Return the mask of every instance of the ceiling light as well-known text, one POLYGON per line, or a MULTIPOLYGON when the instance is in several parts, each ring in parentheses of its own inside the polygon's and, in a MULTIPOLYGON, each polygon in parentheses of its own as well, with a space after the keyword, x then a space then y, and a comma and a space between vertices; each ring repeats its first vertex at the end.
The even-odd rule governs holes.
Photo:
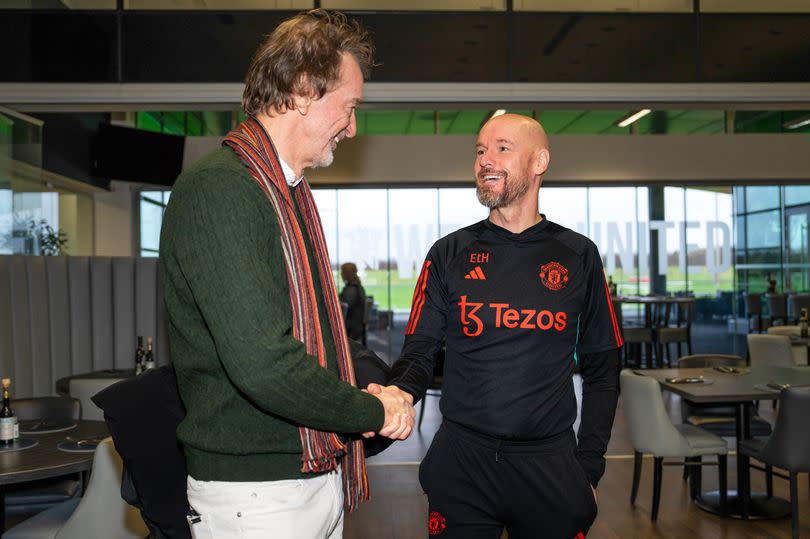
POLYGON ((617 125, 620 127, 626 127, 643 117, 650 113, 652 111, 649 109, 642 109, 638 111, 631 113, 623 118, 619 120, 617 125))
POLYGON ((806 115, 790 120, 783 123, 783 127, 787 129, 797 129, 805 126, 810 124, 810 115, 806 115))

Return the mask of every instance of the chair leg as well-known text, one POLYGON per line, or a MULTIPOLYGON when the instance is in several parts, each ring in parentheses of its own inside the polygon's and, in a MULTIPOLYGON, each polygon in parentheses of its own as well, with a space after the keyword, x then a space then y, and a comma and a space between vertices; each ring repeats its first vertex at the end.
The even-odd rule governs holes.
POLYGON ((697 498, 701 491, 702 477, 702 457, 692 457, 692 462, 695 463, 690 471, 690 480, 689 485, 690 497, 693 501, 697 498))
POLYGON ((632 486, 630 500, 631 505, 634 505, 638 490, 642 466, 642 460, 643 454, 637 451, 634 451, 634 465, 632 486))
POLYGON ((766 470, 766 494, 769 499, 773 497, 773 466, 766 464, 765 468, 766 470))
POLYGON ((656 521, 660 502, 663 462, 663 457, 654 457, 654 468, 653 491, 653 497, 651 519, 652 521, 656 521))
POLYGON ((721 516, 727 516, 727 510, 727 455, 718 455, 718 479, 720 503, 720 512, 721 516))
POLYGON ((737 478, 738 484, 738 495, 742 500, 741 518, 745 520, 749 518, 750 510, 749 504, 750 494, 750 458, 746 455, 742 454, 738 451, 737 458, 741 460, 741 464, 740 466, 744 471, 743 475, 737 478))
POLYGON ((798 472, 790 472, 790 497, 791 507, 792 529, 792 539, 799 539, 799 518, 798 495, 798 472))

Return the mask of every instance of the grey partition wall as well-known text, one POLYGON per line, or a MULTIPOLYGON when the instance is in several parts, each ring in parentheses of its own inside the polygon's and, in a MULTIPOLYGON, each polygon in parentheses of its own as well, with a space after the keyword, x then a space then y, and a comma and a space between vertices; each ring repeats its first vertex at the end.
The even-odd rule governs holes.
POLYGON ((134 368, 134 353, 137 335, 153 336, 156 357, 159 365, 166 364, 170 359, 162 294, 159 281, 158 260, 153 258, 41 256, 0 256, 0 377, 12 378, 14 397, 44 396, 54 394, 55 380, 65 376, 99 370, 134 368))

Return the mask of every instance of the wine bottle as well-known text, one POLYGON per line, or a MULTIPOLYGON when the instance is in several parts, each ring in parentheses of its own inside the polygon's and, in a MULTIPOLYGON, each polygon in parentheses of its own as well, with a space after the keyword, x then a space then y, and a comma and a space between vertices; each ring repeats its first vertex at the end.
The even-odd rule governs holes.
POLYGON ((143 337, 139 335, 137 338, 137 346, 135 354, 135 374, 138 375, 142 373, 144 369, 144 356, 145 354, 143 346, 143 337))
POLYGON ((153 350, 153 342, 152 337, 147 337, 147 347, 144 364, 144 370, 149 370, 155 368, 156 365, 153 350))
POLYGON ((19 437, 19 427, 17 418, 11 407, 10 398, 10 378, 2 378, 3 396, 3 405, 0 411, 0 446, 11 446, 19 437))

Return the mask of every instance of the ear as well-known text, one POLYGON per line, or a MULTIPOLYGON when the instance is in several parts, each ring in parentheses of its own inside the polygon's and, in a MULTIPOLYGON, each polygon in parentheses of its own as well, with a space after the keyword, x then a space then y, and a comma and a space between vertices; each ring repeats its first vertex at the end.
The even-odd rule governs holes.
POLYGON ((296 111, 305 116, 308 112, 309 107, 312 102, 311 96, 303 95, 296 93, 294 96, 294 106, 296 111))
POLYGON ((545 173, 550 163, 550 154, 547 148, 542 148, 537 151, 534 166, 534 172, 536 176, 540 176, 545 173))
POLYGON ((293 96, 295 109, 302 115, 306 115, 313 100, 311 89, 308 78, 305 74, 300 75, 293 88, 293 96))

